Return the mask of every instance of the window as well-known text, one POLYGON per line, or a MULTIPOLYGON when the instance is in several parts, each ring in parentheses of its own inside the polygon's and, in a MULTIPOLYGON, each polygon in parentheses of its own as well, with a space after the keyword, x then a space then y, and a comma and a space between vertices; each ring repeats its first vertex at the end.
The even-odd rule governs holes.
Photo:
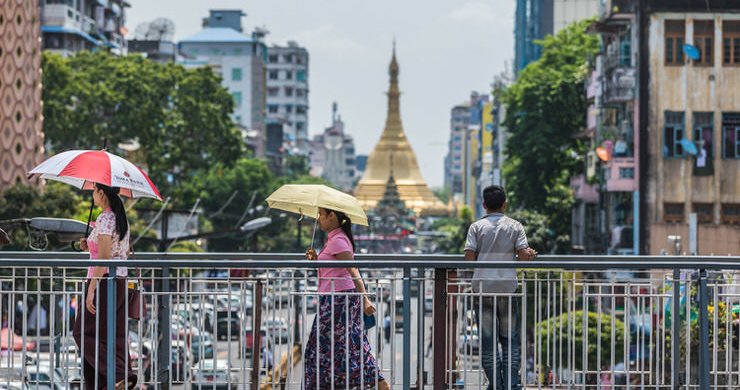
POLYGON ((274 70, 270 70, 268 76, 270 80, 277 80, 278 78, 278 71, 274 70))
POLYGON ((293 58, 292 54, 288 54, 284 55, 284 61, 287 63, 291 63, 293 62, 293 58))
POLYGON ((723 23, 723 38, 722 42, 723 56, 723 65, 740 65, 740 21, 728 21, 726 19, 723 23))
POLYGON ((713 223, 713 203, 693 203, 693 212, 697 214, 697 222, 703 224, 709 224, 713 223))
POLYGON ((236 106, 238 108, 240 108, 242 104, 242 93, 240 92, 233 92, 232 95, 233 98, 236 106))
POLYGON ((684 223, 684 205, 681 203, 664 203, 664 223, 684 223))
POLYGON ((242 79, 242 69, 240 68, 232 68, 232 81, 241 81, 242 79))
POLYGON ((670 158, 677 157, 683 157, 684 153, 683 148, 680 142, 684 137, 684 112, 676 112, 666 111, 665 114, 664 141, 664 157, 670 158))
POLYGON ((296 96, 299 97, 304 97, 305 95, 305 90, 303 89, 298 88, 297 90, 296 88, 296 96))
POLYGON ((269 63, 278 63, 279 59, 278 55, 276 55, 272 54, 274 55, 269 55, 268 58, 269 63))
POLYGON ((696 65, 705 66, 709 66, 713 65, 713 53, 714 31, 714 22, 711 20, 694 20, 694 46, 700 51, 700 59, 693 62, 696 65))
POLYGON ((235 119, 236 123, 240 124, 244 124, 242 122, 242 117, 240 115, 236 115, 238 116, 235 116, 235 119))
POLYGON ((693 113, 694 127, 694 141, 699 152, 697 158, 701 158, 702 156, 708 159, 713 159, 713 113, 699 112, 693 113))
POLYGON ((631 67, 631 40, 630 31, 628 31, 619 37, 619 65, 622 67, 631 67))
POLYGON ((305 106, 300 105, 296 106, 296 113, 301 114, 305 114, 307 110, 307 107, 305 106))
POLYGON ((236 54, 237 56, 242 54, 242 49, 240 48, 235 48, 233 51, 235 56, 236 54))
POLYGON ((300 55, 296 55, 296 56, 295 60, 296 64, 304 64, 304 57, 300 55))
POLYGON ((303 82, 307 81, 307 74, 305 70, 298 70, 296 73, 296 79, 299 81, 303 82))
POLYGON ((278 111, 278 106, 276 105, 268 105, 268 112, 271 113, 277 113, 278 111))
POLYGON ((740 113, 725 113, 722 118, 723 122, 722 124, 723 152, 723 158, 728 159, 736 159, 740 158, 740 113))
POLYGON ((212 55, 216 56, 220 54, 220 50, 217 48, 213 48, 210 50, 211 54, 212 55))
POLYGON ((279 95, 279 88, 273 87, 269 88, 268 89, 268 96, 273 97, 275 97, 279 95))
POLYGON ((293 95, 293 88, 291 87, 285 87, 285 96, 292 97, 293 95))
POLYGON ((723 224, 740 225, 740 204, 736 203, 726 203, 721 205, 721 211, 720 215, 721 223, 723 224))
POLYGON ((285 74, 286 79, 288 80, 292 80, 293 76, 293 75, 292 71, 286 71, 285 74))
POLYGON ((297 131, 301 131, 305 129, 305 122, 296 122, 295 126, 297 131))
POLYGON ((285 112, 288 113, 292 113, 293 111, 293 106, 289 104, 287 105, 285 105, 285 112))
POLYGON ((681 66, 684 64, 683 47, 685 39, 685 22, 681 20, 665 20, 665 65, 681 66))

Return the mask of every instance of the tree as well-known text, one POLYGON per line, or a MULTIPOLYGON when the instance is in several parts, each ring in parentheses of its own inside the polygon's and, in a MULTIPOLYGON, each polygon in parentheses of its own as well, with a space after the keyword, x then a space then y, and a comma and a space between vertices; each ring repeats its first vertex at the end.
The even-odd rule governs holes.
MULTIPOLYGON (((586 146, 577 136, 585 127, 585 114, 587 106, 584 88, 590 58, 599 50, 599 42, 597 37, 586 33, 586 28, 593 21, 588 20, 572 24, 554 36, 548 36, 541 43, 543 47, 543 57, 524 68, 517 80, 504 92, 504 100, 507 106, 507 114, 504 123, 510 133, 506 145, 508 157, 504 167, 507 189, 515 209, 525 209, 543 214, 555 237, 568 237, 570 226, 565 221, 569 221, 573 197, 569 184, 570 176, 582 171, 582 165, 574 156, 582 156, 586 146)), ((565 251, 568 239, 551 242, 556 246, 543 248, 543 251, 565 251)))
POLYGON ((231 96, 221 84, 221 79, 209 68, 186 69, 178 65, 157 63, 138 56, 115 56, 102 52, 82 52, 66 58, 44 51, 42 60, 45 133, 53 152, 75 149, 101 148, 105 139, 112 150, 121 142, 137 140, 142 148, 128 157, 145 166, 162 193, 218 163, 231 167, 243 153, 241 136, 230 118, 235 104, 231 96))

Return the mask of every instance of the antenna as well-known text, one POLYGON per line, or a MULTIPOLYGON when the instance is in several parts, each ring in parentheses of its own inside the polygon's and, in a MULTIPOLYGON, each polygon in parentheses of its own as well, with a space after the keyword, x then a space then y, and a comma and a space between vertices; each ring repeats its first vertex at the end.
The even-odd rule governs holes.
POLYGON ((175 29, 175 25, 173 21, 167 18, 157 18, 149 24, 146 34, 146 40, 163 41, 172 41, 174 37, 175 29))

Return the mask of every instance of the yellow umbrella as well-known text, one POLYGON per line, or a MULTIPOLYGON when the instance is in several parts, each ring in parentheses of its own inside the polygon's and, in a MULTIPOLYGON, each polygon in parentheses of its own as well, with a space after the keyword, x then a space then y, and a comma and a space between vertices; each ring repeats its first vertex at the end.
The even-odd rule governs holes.
POLYGON ((345 214, 351 219, 352 223, 361 225, 368 226, 367 216, 355 197, 324 185, 318 185, 286 184, 281 187, 270 195, 266 200, 270 208, 291 212, 315 218, 318 216, 318 209, 323 208, 341 212, 345 214))

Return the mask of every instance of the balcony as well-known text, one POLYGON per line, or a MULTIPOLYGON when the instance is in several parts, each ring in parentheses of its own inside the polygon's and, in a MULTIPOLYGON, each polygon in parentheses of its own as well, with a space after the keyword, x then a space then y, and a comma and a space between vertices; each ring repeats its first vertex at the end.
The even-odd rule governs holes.
POLYGON ((580 175, 570 178, 570 186, 574 193, 575 200, 579 200, 585 203, 597 203, 599 198, 598 192, 596 186, 588 184, 586 180, 585 175, 580 175))
MULTIPOLYGON (((482 299, 495 297, 495 305, 510 307, 502 312, 520 339, 508 347, 521 347, 521 382, 528 388, 591 389, 598 380, 631 384, 638 388, 670 388, 679 384, 708 389, 710 380, 722 386, 734 383, 740 359, 733 351, 740 334, 735 322, 737 280, 709 276, 705 270, 739 272, 740 257, 676 256, 543 256, 538 261, 473 263, 452 255, 361 255, 354 261, 316 262, 301 260, 302 254, 232 253, 138 253, 135 261, 88 261, 77 253, 3 252, 0 261, 0 293, 4 323, 0 371, 23 382, 40 381, 26 374, 46 370, 60 374, 54 385, 79 387, 82 375, 77 343, 72 337, 73 319, 85 309, 85 267, 90 265, 127 266, 142 298, 136 301, 141 320, 128 320, 128 352, 135 370, 131 373, 142 388, 167 381, 190 388, 221 386, 232 388, 300 388, 303 380, 303 350, 311 340, 311 330, 317 313, 359 309, 359 305, 331 304, 333 300, 358 301, 361 294, 350 292, 318 293, 316 267, 357 267, 362 268, 368 296, 376 308, 377 326, 363 330, 384 376, 393 388, 484 388, 487 379, 479 364, 486 349, 483 332, 496 329, 481 322, 482 299), (476 266, 482 269, 517 268, 516 293, 476 293, 471 289, 476 281, 466 270, 476 266)), ((111 325, 108 330, 82 339, 82 351, 94 351, 100 344, 116 345, 111 325)), ((100 285, 95 308, 113 307, 118 298, 105 294, 110 278, 100 285)), ((349 335, 330 329, 328 337, 336 343, 349 341, 349 335)), ((100 323, 134 312, 125 302, 121 311, 100 323)), ((96 370, 101 373, 116 370, 112 365, 96 370)), ((510 360, 508 369, 517 370, 510 360)))
POLYGON ((635 190, 637 184, 635 179, 636 169, 635 159, 632 157, 613 157, 607 165, 606 190, 609 192, 631 192, 635 190))
POLYGON ((82 14, 73 7, 63 4, 48 4, 43 7, 42 22, 44 26, 56 26, 64 28, 78 30, 88 34, 95 29, 95 23, 94 19, 82 14))

